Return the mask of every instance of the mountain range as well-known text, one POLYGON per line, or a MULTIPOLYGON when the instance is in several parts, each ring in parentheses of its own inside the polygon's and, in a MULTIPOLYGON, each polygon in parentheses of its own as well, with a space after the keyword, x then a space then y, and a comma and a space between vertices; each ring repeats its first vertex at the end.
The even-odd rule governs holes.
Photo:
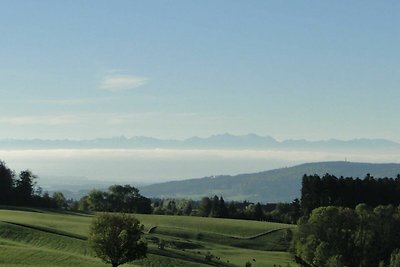
POLYGON ((204 196, 211 196, 215 195, 222 196, 227 200, 231 200, 274 203, 279 202, 289 202, 296 198, 300 198, 301 183, 303 174, 313 175, 312 174, 323 175, 327 173, 337 176, 364 178, 368 173, 375 177, 396 177, 400 172, 400 164, 394 163, 359 163, 343 161, 338 161, 334 162, 326 162, 308 163, 286 168, 277 169, 255 173, 243 174, 232 176, 227 175, 215 176, 177 181, 172 181, 144 186, 140 188, 142 194, 148 197, 171 198, 184 198, 199 199, 204 196))
POLYGON ((0 139, 0 149, 90 149, 94 148, 115 149, 144 149, 148 148, 183 149, 250 149, 261 150, 265 149, 286 150, 370 150, 400 150, 400 144, 396 142, 384 139, 361 139, 343 140, 333 139, 318 141, 309 141, 302 139, 278 141, 272 137, 268 136, 260 136, 255 134, 239 135, 233 135, 225 133, 204 138, 194 137, 183 140, 165 139, 160 139, 149 137, 134 137, 128 138, 123 136, 111 138, 101 138, 86 140, 71 140, 67 139, 59 140, 33 139, 0 139))

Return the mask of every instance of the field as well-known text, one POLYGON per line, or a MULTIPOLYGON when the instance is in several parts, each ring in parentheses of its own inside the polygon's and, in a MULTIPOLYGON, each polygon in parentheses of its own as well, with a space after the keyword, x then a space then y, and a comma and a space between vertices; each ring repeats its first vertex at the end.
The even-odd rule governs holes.
MULTIPOLYGON (((288 228, 294 228, 290 225, 264 222, 182 216, 135 215, 145 226, 145 234, 149 247, 148 257, 127 266, 245 266, 245 262, 251 262, 252 266, 297 266, 288 253, 284 251, 288 245, 285 237, 288 228), (165 243, 165 249, 159 249, 157 245, 161 240, 165 243)), ((108 266, 95 257, 87 246, 86 238, 93 215, 32 209, 14 210, 3 208, 0 212, 0 266, 7 266, 108 266)))

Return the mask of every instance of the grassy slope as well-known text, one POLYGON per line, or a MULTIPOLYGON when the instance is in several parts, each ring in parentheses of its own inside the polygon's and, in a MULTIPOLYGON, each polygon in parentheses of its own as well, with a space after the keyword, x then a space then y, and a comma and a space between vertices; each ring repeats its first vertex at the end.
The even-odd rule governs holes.
POLYGON ((247 237, 274 229, 294 227, 291 225, 276 223, 228 219, 213 218, 201 217, 182 217, 162 215, 150 215, 139 214, 135 215, 141 222, 141 223, 148 227, 155 226, 171 227, 196 231, 202 231, 232 236, 247 237))
POLYGON ((175 237, 183 239, 194 240, 197 242, 210 243, 223 245, 241 248, 253 249, 257 250, 280 251, 285 251, 288 245, 281 237, 285 234, 284 230, 278 230, 256 238, 246 239, 248 238, 237 238, 219 234, 207 232, 203 232, 183 229, 179 228, 165 227, 158 227, 152 231, 153 235, 154 235, 162 239, 166 237, 175 237))
MULTIPOLYGON (((205 255, 209 252, 221 258, 217 263, 230 262, 242 267, 246 261, 252 261, 253 266, 272 266, 279 263, 283 266, 290 262, 291 266, 295 266, 287 253, 276 251, 263 251, 258 249, 279 242, 282 235, 277 232, 273 235, 267 235, 250 240, 233 238, 229 236, 236 236, 247 237, 274 229, 292 227, 288 225, 260 222, 228 220, 209 218, 145 215, 136 215, 148 229, 153 226, 158 226, 152 234, 148 234, 150 251, 158 251, 155 245, 151 243, 151 239, 157 238, 166 240, 168 244, 166 250, 162 252, 168 256, 182 258, 196 263, 169 258, 159 255, 150 254, 149 258, 138 262, 140 266, 167 266, 203 266, 205 255)), ((0 210, 0 221, 6 221, 12 223, 0 223, 0 248, 2 252, 0 258, 0 266, 25 266, 20 264, 31 263, 35 266, 46 266, 47 262, 54 266, 105 266, 97 259, 91 256, 83 237, 87 234, 92 217, 46 211, 32 211, 0 210)))
POLYGON ((90 255, 85 241, 77 238, 51 233, 22 226, 13 224, 0 222, 0 246, 1 250, 0 265, 14 265, 19 266, 23 264, 41 265, 45 266, 46 264, 55 266, 105 266, 101 262, 90 255))
MULTIPOLYGON (((104 264, 99 260, 94 258, 85 241, 72 236, 72 237, 47 232, 43 230, 39 230, 29 227, 7 223, 0 222, 0 266, 89 266, 87 267, 96 266, 100 267, 109 265, 104 264)), ((155 255, 151 255, 146 259, 139 262, 141 266, 196 266, 202 266, 198 264, 194 265, 190 262, 163 257, 155 255)))
POLYGON ((2 221, 18 223, 41 227, 48 228, 82 236, 86 236, 88 232, 89 228, 89 224, 91 220, 92 216, 84 215, 72 215, 67 213, 47 211, 40 210, 26 211, 22 212, 17 210, 1 210, 0 216, 0 220, 2 221))

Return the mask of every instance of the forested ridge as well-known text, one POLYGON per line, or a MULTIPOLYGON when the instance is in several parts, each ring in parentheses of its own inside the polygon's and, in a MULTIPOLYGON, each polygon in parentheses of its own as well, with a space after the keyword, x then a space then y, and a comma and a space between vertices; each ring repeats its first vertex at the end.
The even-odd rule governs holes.
POLYGON ((330 174, 326 174, 321 177, 318 175, 304 175, 302 180, 301 197, 301 204, 304 213, 308 214, 314 209, 321 206, 331 206, 329 205, 348 207, 354 208, 358 203, 364 203, 370 206, 374 207, 378 205, 386 205, 390 204, 395 205, 400 205, 400 175, 398 174, 396 178, 375 178, 369 174, 366 175, 364 179, 349 177, 338 177, 330 174))
POLYGON ((328 162, 315 162, 254 173, 250 173, 234 175, 219 175, 195 179, 172 181, 144 186, 140 188, 142 194, 149 197, 162 198, 189 198, 198 200, 205 196, 211 196, 215 195, 222 196, 227 200, 241 201, 246 200, 252 202, 268 203, 289 202, 296 198, 300 198, 300 193, 303 174, 312 175, 316 174, 322 176, 328 173, 337 177, 357 177, 364 178, 368 172, 375 177, 396 177, 400 172, 400 164, 394 163, 366 163, 342 161, 330 161, 328 162))

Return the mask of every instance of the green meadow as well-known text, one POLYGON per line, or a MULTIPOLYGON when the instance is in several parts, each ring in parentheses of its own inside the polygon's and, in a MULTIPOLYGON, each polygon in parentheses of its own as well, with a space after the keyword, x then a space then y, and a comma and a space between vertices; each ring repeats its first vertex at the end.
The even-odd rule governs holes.
MULTIPOLYGON (((148 242, 149 252, 147 258, 124 266, 245 266, 246 262, 250 262, 252 266, 283 266, 298 266, 293 260, 290 254, 284 251, 288 248, 287 231, 292 225, 264 222, 224 219, 181 216, 147 215, 135 215, 145 227, 145 232, 143 236, 148 242), (158 244, 161 240, 165 245, 164 249, 159 249, 158 244)), ((14 210, 4 207, 0 212, 0 266, 100 266, 108 266, 95 257, 87 245, 86 238, 93 215, 34 209, 14 210)))

